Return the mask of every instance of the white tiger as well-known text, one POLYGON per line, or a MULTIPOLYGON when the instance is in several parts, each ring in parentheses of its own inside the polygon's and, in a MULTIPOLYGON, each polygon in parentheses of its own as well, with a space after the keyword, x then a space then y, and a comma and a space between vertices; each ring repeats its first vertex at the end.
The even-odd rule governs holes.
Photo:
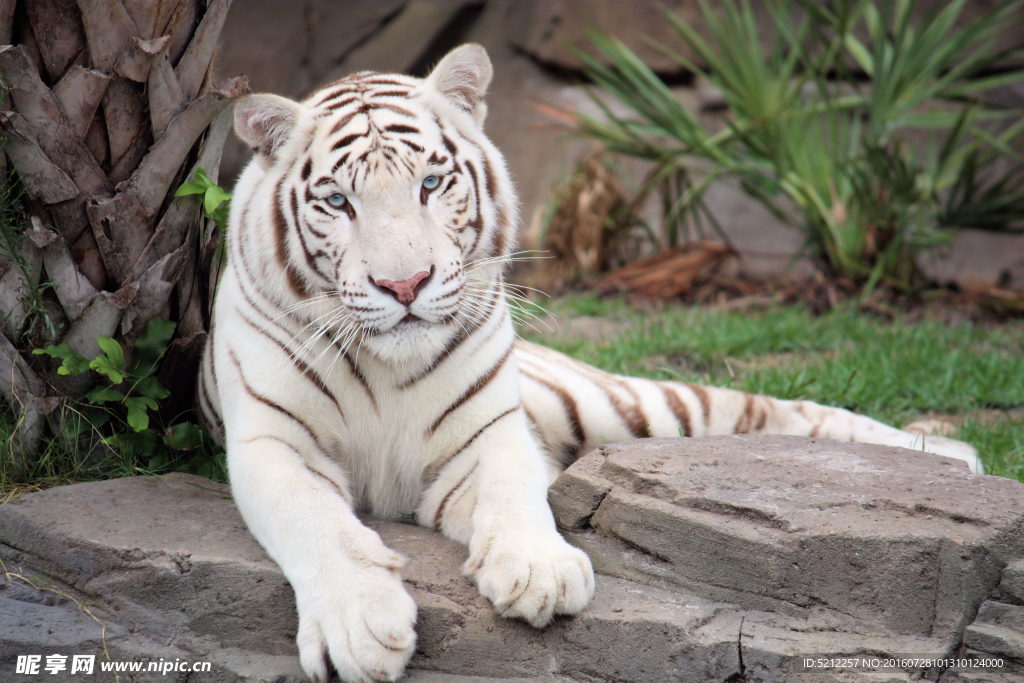
MULTIPOLYGON (((389 519, 412 514, 418 522, 470 547, 464 570, 500 613, 543 628, 555 614, 577 614, 595 592, 588 556, 561 539, 546 501, 546 488, 561 469, 600 443, 649 435, 688 436, 750 432, 804 435, 920 447, 915 436, 839 409, 712 388, 612 376, 539 346, 516 341, 503 292, 502 270, 516 239, 517 201, 503 158, 482 131, 492 67, 483 47, 467 44, 449 53, 426 80, 364 71, 320 89, 300 103, 266 94, 248 96, 235 107, 235 129, 256 154, 238 181, 229 223, 229 261, 217 296, 213 332, 204 358, 200 397, 206 419, 225 440, 233 495, 251 531, 283 570, 296 594, 299 617, 298 645, 302 667, 315 682, 328 680, 328 658, 344 681, 396 680, 414 651, 416 609, 399 576, 403 561, 355 517, 357 509, 389 519)), ((946 439, 928 439, 926 449, 964 459, 979 470, 972 447, 946 439)))

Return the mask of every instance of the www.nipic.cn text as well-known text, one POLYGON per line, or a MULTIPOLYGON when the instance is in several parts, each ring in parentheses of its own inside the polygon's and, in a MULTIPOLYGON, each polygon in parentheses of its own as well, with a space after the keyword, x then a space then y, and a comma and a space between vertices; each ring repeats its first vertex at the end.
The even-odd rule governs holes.
POLYGON ((211 672, 211 662, 191 662, 178 659, 173 660, 141 661, 98 661, 96 655, 71 655, 54 654, 50 655, 17 655, 15 674, 34 675, 64 673, 90 675, 96 671, 103 672, 153 672, 163 674, 183 672, 211 672))

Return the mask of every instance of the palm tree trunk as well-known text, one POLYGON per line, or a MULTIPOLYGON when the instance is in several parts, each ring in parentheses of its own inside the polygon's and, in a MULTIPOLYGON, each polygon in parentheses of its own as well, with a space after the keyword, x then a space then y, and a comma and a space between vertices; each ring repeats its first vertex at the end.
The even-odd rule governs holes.
POLYGON ((82 385, 51 373, 51 365, 24 352, 51 343, 66 343, 88 359, 97 354, 99 336, 118 337, 128 353, 150 319, 159 315, 180 323, 166 360, 180 377, 194 376, 202 340, 208 328, 217 231, 203 216, 198 197, 173 197, 175 189, 201 166, 216 181, 222 147, 231 127, 230 103, 248 89, 244 76, 215 86, 209 82, 212 58, 231 0, 77 0, 0 0, 0 76, 7 91, 0 107, 0 124, 5 134, 5 162, 14 170, 5 186, 0 258, 0 389, 8 403, 20 412, 15 449, 23 461, 37 449, 47 411, 56 403, 45 396, 52 386, 73 395, 82 385))

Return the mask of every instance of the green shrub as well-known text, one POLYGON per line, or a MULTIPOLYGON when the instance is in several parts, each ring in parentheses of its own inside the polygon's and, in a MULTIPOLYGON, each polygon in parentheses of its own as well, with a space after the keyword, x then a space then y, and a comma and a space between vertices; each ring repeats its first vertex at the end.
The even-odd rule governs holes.
POLYGON ((64 343, 32 351, 37 355, 45 355, 62 360, 56 372, 60 375, 78 375, 91 370, 104 379, 60 417, 61 426, 54 438, 58 440, 97 440, 120 456, 115 467, 101 464, 96 468, 97 474, 118 475, 175 471, 187 471, 223 481, 226 477, 222 452, 198 424, 175 419, 167 426, 158 425, 158 402, 171 394, 158 380, 156 374, 176 327, 175 323, 154 317, 134 345, 134 357, 127 363, 121 345, 110 337, 101 337, 97 340, 102 352, 90 361, 64 343))
POLYGON ((905 290, 918 285, 913 259, 924 248, 947 242, 962 227, 1020 231, 1024 210, 1024 158, 1011 147, 1024 129, 1023 112, 988 105, 979 94, 1022 79, 1024 71, 998 72, 1004 53, 993 49, 994 37, 1013 20, 1020 20, 1021 0, 1008 0, 963 26, 956 26, 967 0, 935 4, 931 12, 915 13, 913 0, 837 0, 827 6, 813 0, 798 0, 799 8, 784 0, 769 2, 775 36, 772 48, 764 50, 749 1, 722 0, 720 14, 700 0, 710 42, 672 13, 666 14, 696 62, 665 48, 680 64, 721 90, 728 108, 724 128, 714 133, 678 101, 669 88, 620 41, 595 33, 592 39, 611 66, 580 53, 594 82, 629 108, 635 117, 619 117, 597 99, 605 119, 577 115, 579 132, 602 142, 609 150, 655 162, 654 184, 676 176, 687 180, 667 214, 669 222, 702 211, 701 198, 711 180, 730 179, 779 218, 803 232, 807 251, 827 273, 864 283, 868 291, 880 282, 905 290), (712 167, 701 180, 692 179, 697 160, 712 167), (1005 154, 1013 167, 1000 173, 994 164, 1005 154))

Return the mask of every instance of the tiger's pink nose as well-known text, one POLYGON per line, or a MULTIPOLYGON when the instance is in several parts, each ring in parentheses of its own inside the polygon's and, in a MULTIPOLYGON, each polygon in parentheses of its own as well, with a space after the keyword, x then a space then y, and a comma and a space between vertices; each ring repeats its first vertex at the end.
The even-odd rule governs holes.
POLYGON ((405 280, 400 281, 382 280, 374 279, 371 275, 370 280, 372 284, 395 297, 402 304, 408 306, 414 301, 429 279, 433 271, 433 267, 430 271, 423 271, 405 280))

